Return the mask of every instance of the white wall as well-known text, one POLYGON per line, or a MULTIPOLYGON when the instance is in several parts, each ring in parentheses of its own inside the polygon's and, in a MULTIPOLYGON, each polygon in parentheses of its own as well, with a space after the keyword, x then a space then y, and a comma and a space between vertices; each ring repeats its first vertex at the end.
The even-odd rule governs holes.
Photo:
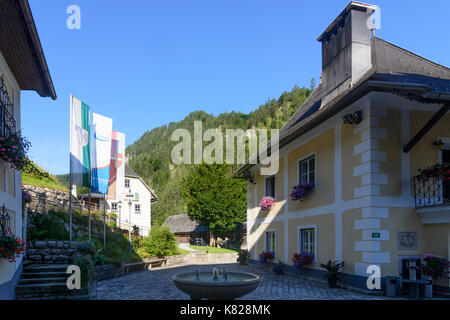
MULTIPOLYGON (((5 185, 4 191, 0 190, 0 206, 5 205, 10 212, 11 219, 12 223, 11 228, 16 235, 22 238, 24 237, 22 226, 22 207, 21 184, 21 172, 10 168, 3 160, 0 160, 0 170, 5 170, 5 174, 0 176, 0 178, 4 179, 5 185), (13 188, 15 192, 11 192, 8 187, 10 178, 14 180, 13 188)), ((11 72, 2 54, 0 52, 0 75, 3 75, 6 84, 8 88, 9 95, 11 100, 14 104, 14 116, 16 123, 16 129, 20 131, 20 89, 18 84, 11 72)), ((22 261, 22 258, 18 258, 15 263, 11 263, 4 259, 0 259, 0 285, 11 280, 22 261)))

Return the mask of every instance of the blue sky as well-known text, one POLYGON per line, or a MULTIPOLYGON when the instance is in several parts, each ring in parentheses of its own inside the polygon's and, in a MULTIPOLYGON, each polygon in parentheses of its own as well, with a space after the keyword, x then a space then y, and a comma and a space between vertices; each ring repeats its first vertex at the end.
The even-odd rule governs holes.
MULTIPOLYGON (((179 121, 192 111, 201 109, 216 115, 223 112, 235 110, 247 113, 255 109, 269 97, 278 98, 283 91, 291 89, 295 84, 309 86, 312 77, 319 78, 321 66, 321 48, 316 39, 350 1, 344 0, 302 1, 298 0, 176 0, 155 1, 151 0, 108 1, 76 0, 29 0, 58 97, 56 101, 40 97, 34 92, 22 92, 22 127, 24 134, 32 140, 31 158, 52 173, 67 173, 69 169, 69 97, 71 93, 89 105, 94 112, 113 118, 113 129, 126 133, 126 145, 131 144, 146 131, 172 121, 179 121), (74 4, 81 8, 81 30, 66 29, 67 7, 74 4)), ((368 2, 381 6, 381 29, 376 32, 377 36, 448 67, 450 63, 450 44, 449 25, 450 1, 424 1, 385 0, 368 2)))

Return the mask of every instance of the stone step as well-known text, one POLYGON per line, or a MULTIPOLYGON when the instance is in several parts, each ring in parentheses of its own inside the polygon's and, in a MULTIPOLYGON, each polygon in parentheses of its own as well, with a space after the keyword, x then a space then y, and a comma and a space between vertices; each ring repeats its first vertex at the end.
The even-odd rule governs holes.
POLYGON ((18 283, 19 285, 34 284, 44 284, 61 283, 61 282, 66 280, 66 279, 59 277, 52 277, 48 278, 26 278, 20 279, 18 283))
POLYGON ((20 284, 16 286, 15 290, 17 296, 22 297, 37 297, 42 296, 57 295, 59 294, 64 295, 68 294, 71 295, 73 290, 68 289, 65 281, 60 281, 62 282, 39 284, 20 284))
POLYGON ((70 264, 35 264, 24 267, 24 272, 30 273, 31 272, 66 272, 69 265, 70 264))
POLYGON ((64 272, 26 272, 24 271, 21 276, 23 278, 67 278, 69 275, 64 272))

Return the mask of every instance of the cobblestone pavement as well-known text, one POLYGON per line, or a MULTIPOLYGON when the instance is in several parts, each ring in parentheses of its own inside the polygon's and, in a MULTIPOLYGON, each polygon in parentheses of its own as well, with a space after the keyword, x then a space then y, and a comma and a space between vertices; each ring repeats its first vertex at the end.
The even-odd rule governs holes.
POLYGON ((364 300, 385 299, 386 297, 370 295, 366 295, 361 293, 338 288, 334 289, 328 288, 327 284, 315 281, 307 280, 298 276, 289 274, 281 275, 276 275, 267 267, 233 264, 224 264, 220 265, 198 265, 161 267, 146 271, 135 272, 124 276, 107 280, 99 281, 97 285, 97 300, 172 300, 189 299, 189 296, 177 289, 173 283, 172 276, 178 273, 187 272, 192 272, 197 270, 210 272, 215 267, 229 271, 248 272, 258 274, 261 278, 259 287, 251 293, 238 299, 249 300, 364 300))

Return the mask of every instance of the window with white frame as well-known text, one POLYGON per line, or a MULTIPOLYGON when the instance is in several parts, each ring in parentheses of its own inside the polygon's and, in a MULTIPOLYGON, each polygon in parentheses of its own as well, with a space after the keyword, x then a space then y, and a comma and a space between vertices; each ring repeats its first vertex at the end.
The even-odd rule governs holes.
POLYGON ((125 179, 125 188, 130 188, 130 180, 129 179, 125 179))
POLYGON ((299 251, 312 254, 315 259, 316 255, 316 244, 315 246, 316 240, 316 229, 314 228, 300 228, 299 231, 299 251))
POLYGON ((111 205, 111 209, 113 212, 117 212, 118 210, 118 203, 114 202, 112 202, 111 205))
POLYGON ((265 240, 266 246, 265 251, 268 252, 272 252, 274 255, 275 257, 276 245, 276 235, 275 231, 266 231, 265 236, 266 234, 266 242, 265 240))
POLYGON ((305 159, 299 161, 299 171, 298 169, 299 175, 299 182, 302 183, 306 183, 311 182, 315 184, 316 163, 316 159, 315 155, 313 155, 305 159))
POLYGON ((275 187, 276 189, 275 180, 275 176, 270 176, 265 179, 265 196, 275 198, 275 187))
POLYGON ((141 213, 141 208, 140 204, 135 204, 135 213, 141 213))

